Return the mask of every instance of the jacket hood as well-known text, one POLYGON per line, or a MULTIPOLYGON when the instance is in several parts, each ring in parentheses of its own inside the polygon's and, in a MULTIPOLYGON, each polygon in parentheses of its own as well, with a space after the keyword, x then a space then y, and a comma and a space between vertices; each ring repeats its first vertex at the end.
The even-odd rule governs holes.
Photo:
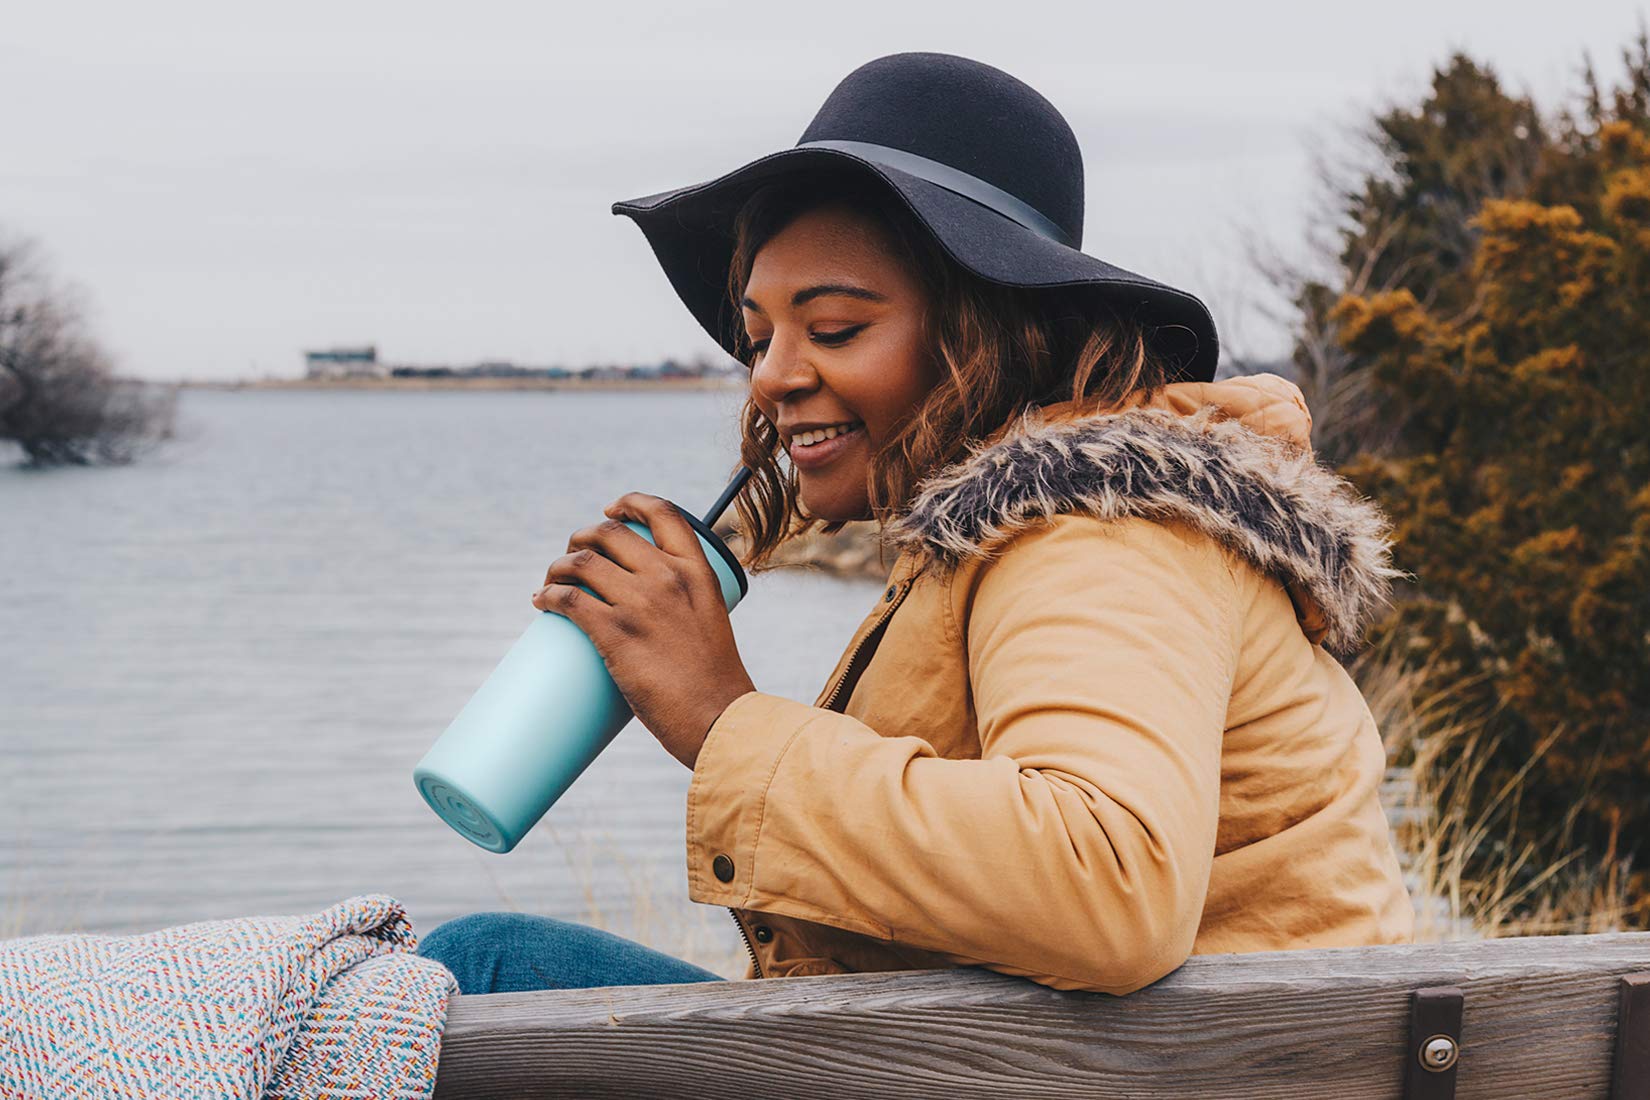
POLYGON ((1071 401, 1033 408, 969 450, 970 454, 922 480, 909 512, 888 526, 890 544, 948 570, 968 558, 989 556, 994 546, 1021 529, 1061 513, 1087 513, 1103 518, 1141 517, 1182 519, 1283 582, 1305 636, 1340 657, 1358 650, 1367 623, 1388 600, 1391 581, 1409 575, 1390 566, 1390 525, 1384 514, 1349 482, 1318 462, 1311 450, 1311 414, 1298 387, 1276 374, 1257 374, 1213 382, 1168 384, 1148 403, 1139 392, 1113 406, 1071 401))

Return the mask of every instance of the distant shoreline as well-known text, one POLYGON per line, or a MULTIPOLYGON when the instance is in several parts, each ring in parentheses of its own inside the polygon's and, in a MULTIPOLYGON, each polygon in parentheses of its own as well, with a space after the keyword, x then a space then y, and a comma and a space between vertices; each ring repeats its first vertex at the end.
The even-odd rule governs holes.
POLYGON ((744 390, 744 383, 735 378, 618 379, 526 378, 391 377, 386 378, 298 379, 271 379, 247 381, 191 381, 178 383, 184 389, 222 390, 387 391, 477 390, 490 391, 515 391, 532 390, 666 392, 744 390))

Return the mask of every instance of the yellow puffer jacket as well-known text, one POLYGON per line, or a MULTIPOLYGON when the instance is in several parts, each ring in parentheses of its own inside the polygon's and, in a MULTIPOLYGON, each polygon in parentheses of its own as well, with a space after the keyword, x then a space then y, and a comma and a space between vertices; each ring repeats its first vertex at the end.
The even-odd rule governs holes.
POLYGON ((756 690, 735 699, 712 726, 697 762, 687 800, 687 870, 692 900, 731 907, 753 953, 747 978, 974 965, 1061 988, 1124 994, 1164 976, 1192 954, 1405 942, 1413 914, 1377 796, 1385 755, 1371 712, 1341 664, 1394 579, 1386 517, 1310 453, 1310 415, 1298 389, 1274 374, 1170 386, 1153 401, 1100 410, 1070 403, 1033 410, 922 483, 911 512, 887 532, 900 551, 884 593, 864 620, 813 706, 756 690))

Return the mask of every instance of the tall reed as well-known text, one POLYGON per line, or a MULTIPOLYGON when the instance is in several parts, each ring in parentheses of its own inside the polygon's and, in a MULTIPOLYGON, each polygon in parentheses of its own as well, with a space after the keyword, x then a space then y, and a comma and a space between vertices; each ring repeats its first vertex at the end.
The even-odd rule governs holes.
POLYGON ((1540 830, 1541 841, 1517 839, 1524 783, 1545 752, 1566 735, 1564 727, 1554 728, 1506 782, 1484 794, 1482 778, 1502 743, 1493 714, 1472 714, 1461 701, 1470 680, 1446 683, 1431 659, 1415 663, 1395 656, 1396 644, 1365 651, 1348 666, 1383 734, 1389 763, 1386 803, 1395 841, 1417 911, 1416 938, 1420 942, 1549 934, 1572 934, 1622 930, 1631 914, 1626 890, 1629 860, 1618 855, 1615 836, 1604 855, 1589 857, 1574 841, 1581 790, 1569 813, 1540 830))

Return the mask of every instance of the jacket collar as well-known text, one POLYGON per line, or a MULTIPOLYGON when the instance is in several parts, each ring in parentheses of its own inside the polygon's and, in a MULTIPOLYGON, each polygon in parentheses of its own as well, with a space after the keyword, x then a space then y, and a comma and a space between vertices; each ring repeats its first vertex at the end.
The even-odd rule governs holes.
POLYGON ((1007 536, 1059 513, 1081 512, 1109 519, 1136 516, 1181 519, 1284 583, 1306 637, 1340 657, 1356 652, 1369 619, 1388 601, 1391 581, 1408 575, 1389 566, 1389 522, 1375 504, 1314 457, 1310 445, 1311 416, 1297 386, 1275 374, 1258 374, 1209 383, 1175 382, 1146 402, 1138 392, 1114 407, 1073 401, 1030 409, 954 462, 923 479, 908 511, 885 532, 894 547, 948 570, 968 558, 985 557, 1007 536))

